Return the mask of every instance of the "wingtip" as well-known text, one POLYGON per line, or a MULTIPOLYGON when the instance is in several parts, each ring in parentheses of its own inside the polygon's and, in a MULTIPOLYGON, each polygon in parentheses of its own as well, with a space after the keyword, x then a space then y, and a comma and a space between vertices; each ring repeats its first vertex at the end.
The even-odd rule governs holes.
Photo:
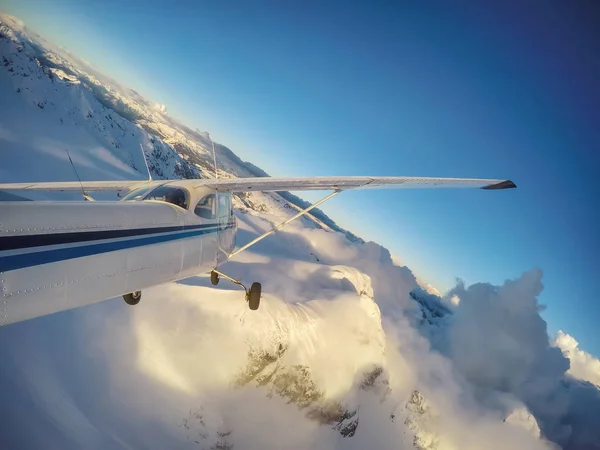
POLYGON ((507 189, 516 188, 517 186, 513 181, 509 180, 505 180, 498 183, 492 184, 482 187, 482 189, 490 190, 494 190, 507 189))

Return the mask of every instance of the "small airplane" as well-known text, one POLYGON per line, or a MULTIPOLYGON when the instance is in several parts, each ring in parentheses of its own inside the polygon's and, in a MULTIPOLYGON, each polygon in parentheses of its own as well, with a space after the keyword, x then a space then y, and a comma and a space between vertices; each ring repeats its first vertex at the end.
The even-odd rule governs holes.
POLYGON ((261 297, 261 284, 255 281, 249 288, 218 270, 226 261, 343 191, 348 190, 385 188, 464 187, 498 190, 517 187, 511 180, 489 179, 405 177, 354 177, 257 178, 65 182, 10 183, 0 184, 0 191, 81 191, 85 201, 0 201, 0 285, 2 292, 0 308, 0 326, 86 305, 119 296, 129 305, 139 304, 143 289, 208 272, 214 286, 223 278, 242 286, 246 291, 245 298, 251 310, 258 310, 261 297), (250 242, 235 250, 237 222, 232 210, 232 193, 300 190, 332 190, 328 195, 250 242), (120 201, 95 201, 88 193, 96 191, 125 191, 120 201))

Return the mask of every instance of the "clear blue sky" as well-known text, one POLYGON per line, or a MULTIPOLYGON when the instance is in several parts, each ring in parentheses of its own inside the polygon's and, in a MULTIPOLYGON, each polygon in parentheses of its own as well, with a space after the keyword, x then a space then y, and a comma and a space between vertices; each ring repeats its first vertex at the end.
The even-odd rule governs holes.
POLYGON ((535 266, 545 270, 543 301, 549 307, 544 313, 552 335, 559 327, 578 338, 584 347, 599 356, 600 282, 599 196, 600 158, 600 7, 597 2, 498 2, 408 3, 343 2, 322 6, 301 2, 54 1, 0 0, 0 8, 17 16, 50 40, 64 45, 126 85, 167 106, 173 116, 205 131, 240 155, 276 175, 410 175, 512 178, 520 188, 501 192, 469 191, 392 191, 343 194, 324 208, 342 225, 389 248, 426 280, 447 289, 458 275, 469 283, 480 281, 499 283, 535 266))

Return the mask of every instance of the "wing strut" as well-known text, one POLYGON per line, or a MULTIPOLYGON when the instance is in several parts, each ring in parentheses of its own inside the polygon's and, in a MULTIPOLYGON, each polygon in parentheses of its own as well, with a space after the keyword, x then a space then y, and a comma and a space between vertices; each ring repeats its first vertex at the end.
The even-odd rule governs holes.
POLYGON ((81 187, 82 195, 85 201, 94 201, 94 199, 88 195, 84 188, 83 184, 78 174, 75 166, 72 160, 68 151, 68 149, 65 149, 66 152, 69 160, 74 170, 76 176, 78 180, 81 187))
POLYGON ((145 165, 147 169, 148 177, 148 181, 152 181, 152 177, 148 164, 146 156, 143 145, 140 142, 140 146, 142 153, 142 155, 144 159, 145 165))
POLYGON ((341 192, 340 190, 335 190, 325 197, 313 204, 307 208, 302 210, 291 218, 284 221, 279 224, 269 231, 259 236, 245 245, 231 253, 228 258, 229 259, 233 258, 236 255, 247 249, 263 239, 279 230, 291 222, 300 217, 304 215, 314 208, 318 206, 341 192))

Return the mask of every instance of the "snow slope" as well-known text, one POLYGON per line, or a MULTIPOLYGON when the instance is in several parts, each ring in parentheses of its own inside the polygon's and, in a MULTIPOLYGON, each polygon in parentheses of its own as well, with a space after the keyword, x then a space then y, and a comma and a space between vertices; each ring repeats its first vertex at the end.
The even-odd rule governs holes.
MULTIPOLYGON (((410 268, 395 264, 386 248, 329 230, 329 225, 304 219, 273 235, 226 264, 223 269, 233 276, 263 282, 263 299, 259 312, 248 311, 239 288, 225 283, 214 289, 204 275, 147 290, 139 306, 129 307, 117 299, 0 328, 0 398, 0 448, 89 449, 170 448, 209 449, 493 449, 600 448, 600 392, 595 385, 570 377, 568 358, 550 344, 537 300, 541 287, 541 272, 533 270, 499 287, 484 283, 468 286, 459 285, 443 299, 422 289, 410 268)), ((53 47, 11 17, 0 17, 0 181, 75 180, 64 149, 68 149, 82 179, 145 177, 140 145, 145 150, 154 177, 195 177, 211 173, 208 137, 173 121, 162 109, 90 68, 74 56, 53 47)), ((237 198, 241 245, 296 211, 279 195, 253 193, 237 198)), ((240 160, 230 150, 218 145, 220 177, 247 176, 261 170, 240 160)))

